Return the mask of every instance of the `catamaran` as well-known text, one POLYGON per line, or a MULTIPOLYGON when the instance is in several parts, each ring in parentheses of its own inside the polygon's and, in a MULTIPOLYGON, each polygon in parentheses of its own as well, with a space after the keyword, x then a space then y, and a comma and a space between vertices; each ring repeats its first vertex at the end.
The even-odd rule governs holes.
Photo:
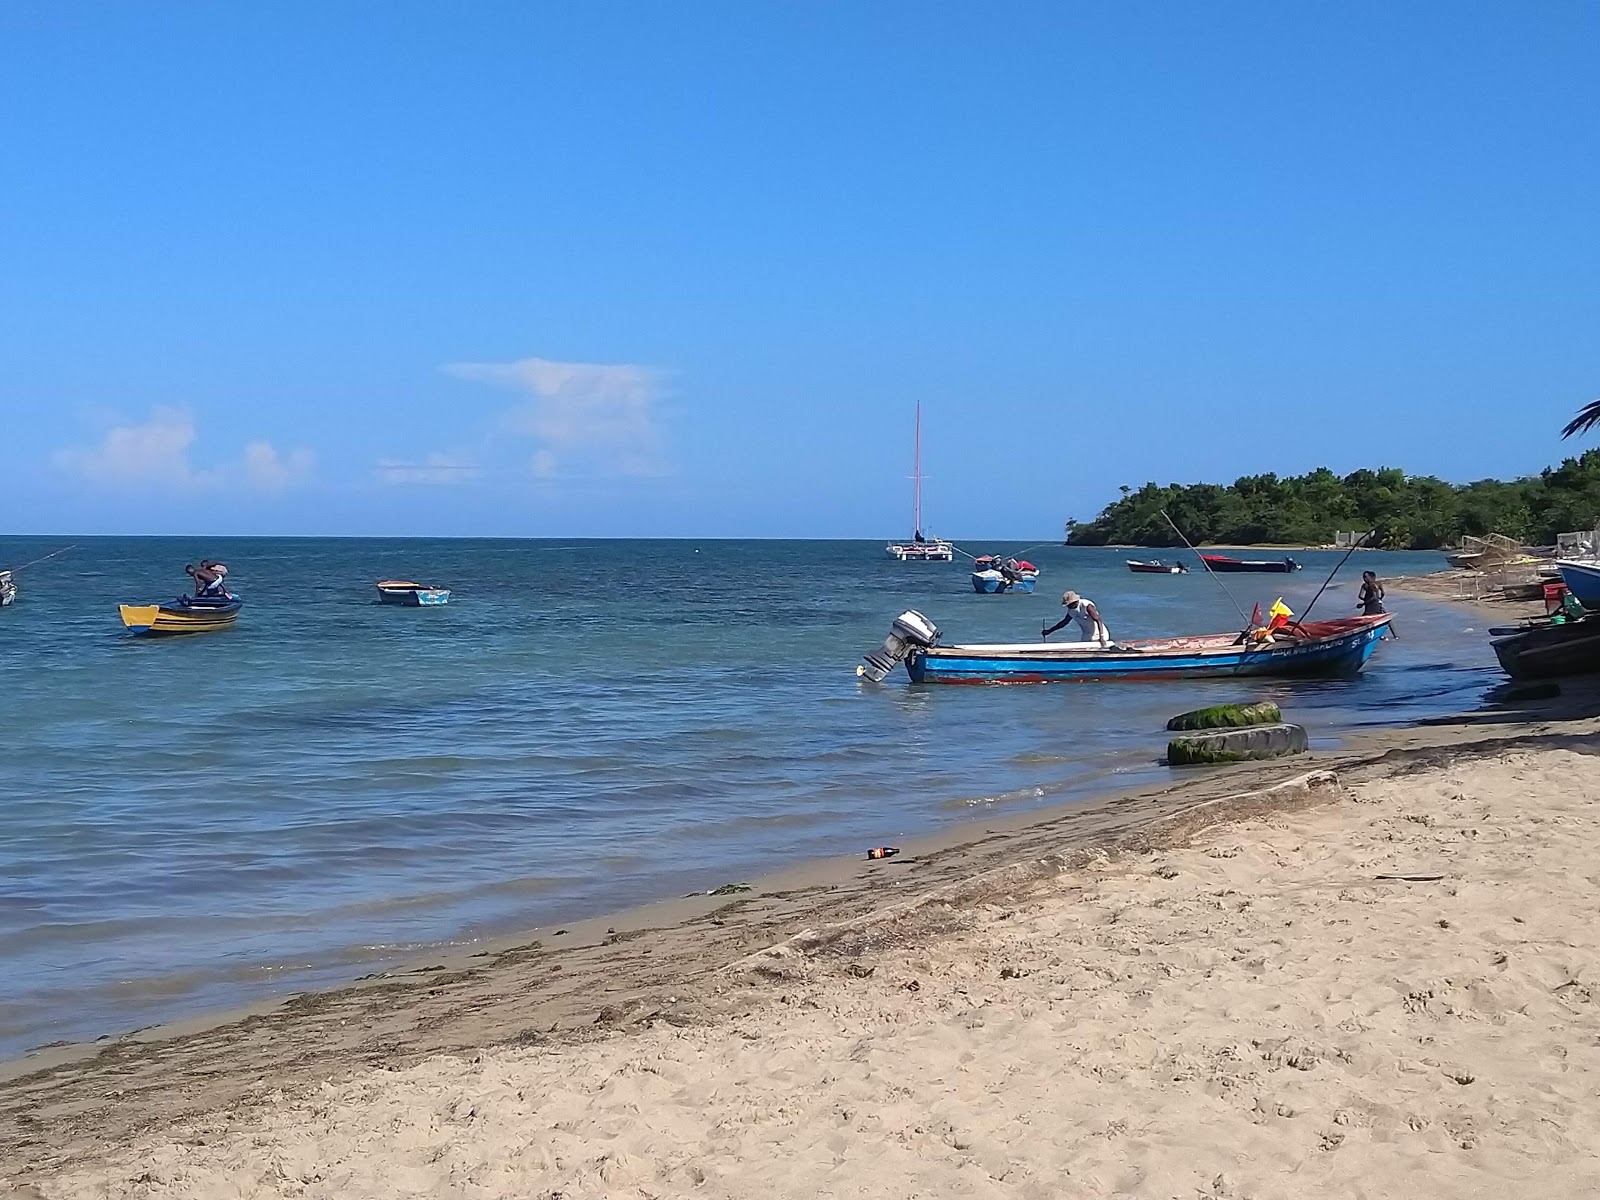
POLYGON ((954 548, 951 543, 942 539, 924 536, 920 510, 920 490, 922 479, 920 451, 920 400, 916 408, 915 447, 913 483, 914 487, 914 538, 908 543, 889 543, 886 547, 886 553, 900 561, 953 561, 954 548))

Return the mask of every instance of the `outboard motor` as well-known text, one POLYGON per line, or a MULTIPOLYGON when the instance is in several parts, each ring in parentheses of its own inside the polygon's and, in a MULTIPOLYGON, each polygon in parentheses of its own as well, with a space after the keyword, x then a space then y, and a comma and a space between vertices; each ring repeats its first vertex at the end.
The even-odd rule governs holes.
POLYGON ((893 668, 901 662, 916 648, 936 646, 940 636, 937 627, 918 611, 908 610, 895 619, 890 632, 880 647, 865 653, 863 665, 857 665, 857 675, 880 683, 893 668))

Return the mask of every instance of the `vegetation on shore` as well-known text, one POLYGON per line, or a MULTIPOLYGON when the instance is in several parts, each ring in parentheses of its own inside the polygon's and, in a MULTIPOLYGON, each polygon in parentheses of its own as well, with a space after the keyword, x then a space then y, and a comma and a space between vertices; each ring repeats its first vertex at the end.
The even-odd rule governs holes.
POLYGON ((1533 545, 1552 545, 1559 532, 1594 529, 1600 522, 1600 450, 1589 450, 1535 476, 1508 481, 1489 479, 1458 485, 1430 476, 1409 476, 1399 469, 1360 470, 1342 477, 1325 468, 1285 479, 1269 474, 1242 477, 1231 484, 1147 484, 1136 491, 1128 487, 1091 522, 1068 521, 1069 545, 1126 544, 1167 548, 1182 542, 1161 514, 1164 509, 1192 543, 1316 545, 1330 543, 1336 530, 1375 531, 1374 545, 1394 549, 1433 549, 1458 543, 1463 535, 1503 534, 1533 545))

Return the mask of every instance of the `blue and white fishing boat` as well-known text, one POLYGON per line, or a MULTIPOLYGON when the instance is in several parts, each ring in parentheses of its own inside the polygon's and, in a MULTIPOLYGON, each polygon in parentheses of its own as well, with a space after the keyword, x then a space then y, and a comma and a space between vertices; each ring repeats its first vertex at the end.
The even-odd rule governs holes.
POLYGON ((1600 561, 1559 560, 1556 564, 1563 582, 1574 597, 1587 609, 1600 611, 1600 561))
POLYGON ((902 660, 915 683, 1038 682, 1076 680, 1191 678, 1247 676, 1347 676, 1359 672, 1388 628, 1391 618, 1386 614, 1288 625, 1267 637, 1260 631, 1125 641, 1102 646, 1095 642, 992 644, 961 646, 940 646, 938 629, 920 613, 909 611, 896 620, 883 646, 867 654, 858 674, 880 681, 902 660))
POLYGON ((1011 592, 1030 593, 1034 592, 1039 570, 1029 562, 1012 559, 1002 559, 997 555, 986 555, 975 559, 971 580, 974 591, 980 594, 1002 594, 1011 592))

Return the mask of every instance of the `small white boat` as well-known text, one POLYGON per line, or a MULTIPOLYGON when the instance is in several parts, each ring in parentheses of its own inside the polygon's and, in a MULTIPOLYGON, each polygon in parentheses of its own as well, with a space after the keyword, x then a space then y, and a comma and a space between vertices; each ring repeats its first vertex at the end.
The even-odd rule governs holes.
POLYGON ((447 605, 451 594, 448 589, 433 587, 409 581, 387 580, 377 583, 380 603, 412 607, 447 605))
POLYGON ((0 607, 9 606, 17 599, 17 589, 10 570, 0 571, 0 607))

